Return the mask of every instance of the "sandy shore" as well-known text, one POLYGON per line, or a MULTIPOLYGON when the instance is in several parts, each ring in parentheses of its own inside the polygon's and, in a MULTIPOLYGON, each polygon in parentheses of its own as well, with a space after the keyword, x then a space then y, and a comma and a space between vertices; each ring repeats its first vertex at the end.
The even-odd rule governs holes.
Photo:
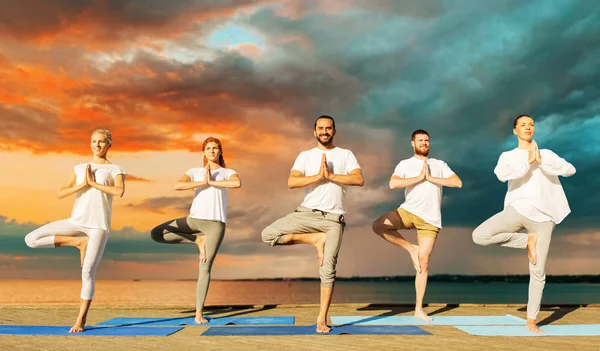
MULTIPOLYGON (((537 338, 515 337, 475 337, 449 326, 426 326, 422 328, 434 334, 430 336, 383 335, 361 336, 348 335, 332 336, 225 337, 200 337, 206 327, 187 327, 168 337, 56 337, 0 336, 0 350, 79 350, 83 349, 122 350, 187 350, 191 349, 214 350, 364 350, 372 349, 389 350, 520 350, 600 350, 600 337, 551 337, 537 338)), ((0 306, 0 324, 21 325, 70 325, 76 315, 76 306, 42 306, 20 305, 16 306, 0 306)), ((207 313, 215 317, 232 315, 247 316, 294 315, 298 325, 312 325, 319 310, 317 305, 280 305, 276 306, 239 306, 233 307, 217 306, 207 309, 207 313)), ((193 315, 193 306, 93 306, 87 323, 91 325, 115 317, 180 317, 193 315)), ((543 307, 539 319, 542 324, 591 324, 600 323, 600 305, 584 306, 543 307)), ((469 305, 451 306, 438 304, 427 306, 426 312, 439 316, 459 315, 464 316, 511 314, 526 319, 524 306, 498 305, 469 305)), ((412 315, 412 307, 359 304, 332 305, 331 315, 363 315, 367 316, 390 315, 412 315)))

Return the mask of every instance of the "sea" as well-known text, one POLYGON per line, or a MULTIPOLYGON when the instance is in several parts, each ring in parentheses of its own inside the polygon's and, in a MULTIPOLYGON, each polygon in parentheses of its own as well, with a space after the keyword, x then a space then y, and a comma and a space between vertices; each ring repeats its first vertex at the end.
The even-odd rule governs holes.
MULTIPOLYGON (((213 280, 211 284, 205 305, 269 305, 292 304, 318 304, 320 282, 287 280, 275 281, 227 281, 213 280)), ((165 306, 172 305, 195 305, 196 281, 138 280, 98 280, 93 305, 150 305, 165 306)), ((434 282, 428 284, 424 303, 461 304, 469 303, 480 304, 527 304, 528 283, 488 282, 434 282)), ((81 282, 76 280, 0 280, 0 305, 50 305, 78 303, 81 282)), ((412 304, 415 298, 414 281, 338 281, 335 286, 332 303, 399 304, 412 304)), ((600 304, 600 284, 570 283, 546 283, 542 304, 600 304)))

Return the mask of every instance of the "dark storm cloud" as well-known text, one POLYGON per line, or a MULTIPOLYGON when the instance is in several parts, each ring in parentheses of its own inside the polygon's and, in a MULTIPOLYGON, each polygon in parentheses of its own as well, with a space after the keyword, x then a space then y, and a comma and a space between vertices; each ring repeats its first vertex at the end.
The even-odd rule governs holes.
MULTIPOLYGON (((397 145, 392 146, 397 154, 407 158, 412 151, 408 143, 410 134, 414 129, 425 128, 432 136, 432 157, 444 159, 463 178, 464 186, 461 190, 446 189, 443 211, 445 225, 475 225, 501 209, 506 187, 495 178, 493 170, 500 153, 516 146, 512 132, 512 120, 520 113, 532 114, 539 125, 537 138, 544 141, 541 145, 565 157, 578 168, 578 175, 562 180, 573 209, 572 218, 598 227, 600 220, 590 216, 589 209, 597 207, 595 198, 585 194, 591 189, 600 189, 600 182, 591 175, 596 167, 588 161, 600 155, 600 149, 585 147, 572 139, 575 133, 586 133, 588 143, 599 142, 600 138, 575 127, 600 116, 600 89, 596 83, 600 77, 600 9, 588 1, 556 2, 551 6, 542 1, 524 3, 510 1, 481 4, 463 2, 458 6, 437 11, 435 16, 399 20, 393 13, 380 14, 360 7, 326 20, 325 15, 314 14, 295 20, 281 17, 269 9, 258 12, 247 22, 263 30, 275 27, 279 35, 300 33, 310 39, 321 62, 327 62, 361 83, 365 93, 347 110, 340 114, 341 118, 374 127, 395 131, 397 145), (587 190, 574 184, 586 184, 587 190), (552 118, 554 123, 543 123, 552 118), (357 23, 351 27, 345 23, 357 23)), ((378 183, 387 183, 394 165, 384 166, 389 173, 379 172, 378 183)), ((371 210, 374 214, 393 204, 382 204, 371 210)), ((589 130, 599 130, 596 122, 589 130)), ((570 219, 564 225, 575 225, 570 219)))
POLYGON ((169 34, 169 30, 183 23, 192 24, 189 19, 227 15, 231 15, 236 8, 255 3, 257 1, 231 0, 215 1, 193 0, 182 0, 165 2, 160 0, 111 0, 107 1, 79 0, 70 0, 44 1, 26 0, 17 2, 5 1, 2 5, 2 10, 0 14, 0 35, 7 35, 26 40, 61 34, 69 35, 69 28, 80 26, 83 28, 97 26, 96 29, 101 29, 94 35, 97 39, 108 40, 117 38, 134 37, 144 30, 153 32, 157 34, 161 31, 165 34, 169 34))

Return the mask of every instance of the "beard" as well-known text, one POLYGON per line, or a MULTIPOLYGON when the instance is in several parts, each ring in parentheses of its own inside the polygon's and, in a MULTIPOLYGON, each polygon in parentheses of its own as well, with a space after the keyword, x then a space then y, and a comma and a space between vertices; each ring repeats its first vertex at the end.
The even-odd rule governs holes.
POLYGON ((424 151, 418 148, 413 149, 415 150, 415 154, 426 157, 428 157, 429 148, 425 149, 424 151))
POLYGON ((334 137, 332 134, 327 141, 323 142, 319 136, 316 137, 316 138, 319 143, 323 146, 330 146, 332 144, 334 137))

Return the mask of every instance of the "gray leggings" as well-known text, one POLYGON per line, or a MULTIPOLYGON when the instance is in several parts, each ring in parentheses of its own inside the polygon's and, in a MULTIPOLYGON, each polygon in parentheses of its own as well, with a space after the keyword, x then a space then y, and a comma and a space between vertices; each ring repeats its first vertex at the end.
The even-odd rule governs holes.
POLYGON ((326 242, 324 250, 324 261, 319 270, 322 287, 333 287, 336 274, 337 257, 341 246, 343 233, 345 225, 344 217, 340 214, 322 212, 318 210, 314 210, 300 206, 295 211, 276 221, 263 230, 262 235, 263 242, 273 246, 281 243, 280 238, 286 234, 323 233, 327 234, 326 242))
POLYGON ((538 234, 538 238, 536 247, 537 253, 537 261, 536 265, 529 263, 530 278, 529 287, 529 297, 527 307, 527 318, 536 320, 539 312, 546 278, 545 270, 551 239, 552 232, 556 224, 552 221, 542 222, 534 222, 521 215, 513 208, 508 206, 501 212, 488 219, 473 231, 473 240, 476 244, 484 246, 491 245, 497 245, 514 248, 527 249, 528 234, 516 232, 524 228, 529 232, 538 234))
POLYGON ((223 240, 226 227, 225 223, 218 221, 204 220, 187 217, 183 217, 174 220, 168 221, 152 229, 151 236, 153 240, 160 243, 173 244, 195 244, 196 235, 205 235, 206 241, 206 262, 201 262, 199 266, 199 275, 197 283, 197 291, 196 308, 199 309, 203 308, 210 282, 210 274, 213 263, 219 248, 223 240))

